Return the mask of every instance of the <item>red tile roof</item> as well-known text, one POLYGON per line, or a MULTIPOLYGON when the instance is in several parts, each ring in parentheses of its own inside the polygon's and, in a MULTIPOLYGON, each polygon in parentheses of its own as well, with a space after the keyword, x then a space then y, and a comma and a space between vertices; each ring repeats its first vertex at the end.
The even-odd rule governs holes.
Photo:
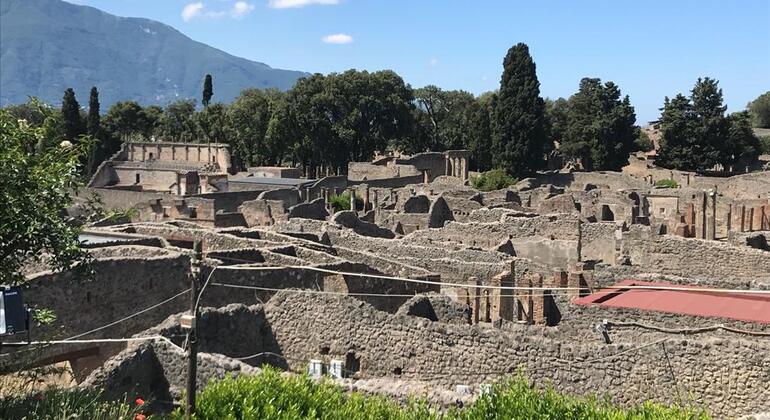
POLYGON ((660 286, 674 288, 687 288, 688 290, 623 289, 604 289, 594 294, 572 301, 576 304, 585 305, 595 304, 603 307, 624 308, 630 308, 655 311, 707 317, 715 317, 770 324, 770 294, 729 293, 723 292, 695 291, 691 289, 700 287, 696 286, 649 282, 628 279, 620 282, 614 286, 660 286))

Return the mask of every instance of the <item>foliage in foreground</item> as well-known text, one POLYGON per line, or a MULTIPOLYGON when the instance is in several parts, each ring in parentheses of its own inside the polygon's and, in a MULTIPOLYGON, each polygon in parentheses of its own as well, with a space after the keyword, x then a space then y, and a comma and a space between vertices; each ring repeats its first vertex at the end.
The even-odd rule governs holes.
POLYGON ((0 418, 8 419, 29 420, 91 419, 96 420, 113 420, 142 418, 139 414, 140 406, 132 406, 128 404, 112 401, 103 401, 96 392, 81 390, 51 390, 32 395, 14 396, 0 399, 0 418))
MULTIPOLYGON (((90 143, 86 138, 75 143, 53 140, 47 136, 45 126, 33 127, 24 120, 15 118, 10 112, 0 109, 0 180, 0 202, 4 203, 0 210, 0 267, 0 283, 4 284, 22 282, 21 268, 24 264, 39 257, 44 253, 52 254, 51 269, 67 269, 87 257, 80 247, 78 239, 79 228, 62 216, 63 210, 72 203, 71 192, 80 185, 79 172, 81 157, 86 156, 90 143)), ((39 105, 37 112, 45 119, 50 112, 47 108, 39 105)))
MULTIPOLYGON (((519 377, 496 386, 492 393, 483 396, 464 409, 452 409, 442 414, 423 401, 411 401, 404 406, 380 396, 364 396, 358 393, 348 394, 329 382, 318 383, 305 376, 283 376, 277 371, 269 369, 258 376, 234 379, 228 378, 211 384, 199 395, 196 418, 201 419, 274 419, 303 418, 326 419, 436 419, 449 420, 533 418, 608 419, 693 419, 709 418, 705 413, 648 403, 626 410, 604 402, 562 396, 550 390, 544 391, 532 389, 524 378, 519 377)), ((183 410, 178 410, 170 416, 174 419, 183 419, 183 410)))
POLYGON ((508 175, 504 170, 496 169, 484 173, 471 179, 472 186, 477 189, 483 191, 491 191, 506 188, 516 183, 517 179, 508 175))

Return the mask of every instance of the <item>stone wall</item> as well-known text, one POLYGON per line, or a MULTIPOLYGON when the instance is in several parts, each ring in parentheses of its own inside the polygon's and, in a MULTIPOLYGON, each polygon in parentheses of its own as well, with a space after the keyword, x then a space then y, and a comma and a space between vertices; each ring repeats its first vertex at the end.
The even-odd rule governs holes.
POLYGON ((770 345, 755 338, 740 337, 729 339, 703 337, 695 338, 672 337, 664 342, 638 340, 607 345, 600 341, 565 342, 529 334, 430 322, 426 319, 388 315, 349 299, 291 294, 278 294, 270 301, 265 310, 275 339, 293 368, 302 369, 310 358, 356 360, 360 377, 380 376, 426 380, 440 386, 453 387, 458 384, 476 385, 493 381, 520 368, 537 383, 543 386, 550 384, 559 392, 581 395, 606 395, 611 401, 621 404, 641 404, 649 399, 670 404, 680 398, 686 403, 706 406, 714 416, 738 415, 764 411, 770 408, 770 390, 766 385, 770 379, 770 345), (649 346, 621 354, 645 343, 649 346))
POLYGON ((643 267, 647 272, 660 273, 693 278, 717 280, 725 287, 730 287, 750 285, 766 287, 770 287, 770 257, 767 251, 745 247, 741 247, 719 241, 683 238, 670 235, 655 235, 648 226, 632 225, 628 232, 623 232, 622 255, 629 257, 631 265, 643 267))
MULTIPOLYGON (((52 325, 35 328, 35 336, 42 338, 57 337, 68 337, 110 323, 181 292, 189 287, 189 257, 175 252, 163 251, 157 248, 137 246, 111 248, 123 256, 108 256, 102 253, 93 263, 94 277, 90 280, 79 275, 74 271, 40 273, 30 277, 23 287, 25 302, 29 307, 51 309, 57 317, 52 325)), ((188 298, 180 297, 165 305, 162 310, 151 311, 114 326, 89 335, 88 338, 130 336, 163 319, 169 314, 183 310, 188 304, 188 298)))
POLYGON ((601 222, 599 223, 582 223, 580 227, 581 231, 581 243, 580 252, 581 260, 601 261, 610 264, 615 264, 619 245, 617 235, 620 235, 620 228, 615 222, 601 222))

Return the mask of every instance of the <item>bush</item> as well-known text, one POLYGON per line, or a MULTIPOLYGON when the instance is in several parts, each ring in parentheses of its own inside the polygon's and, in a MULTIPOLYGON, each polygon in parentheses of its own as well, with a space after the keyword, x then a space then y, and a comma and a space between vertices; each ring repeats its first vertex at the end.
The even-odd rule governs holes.
POLYGON ((655 182, 655 186, 657 187, 664 188, 678 188, 679 186, 677 182, 675 180, 671 179, 662 179, 655 182))
MULTIPOLYGON (((650 403, 628 409, 622 409, 607 402, 562 396, 549 389, 544 391, 533 389, 522 376, 495 386, 492 392, 480 397, 465 409, 453 409, 440 413, 423 401, 411 401, 403 406, 379 396, 366 396, 356 393, 348 394, 329 381, 316 382, 305 376, 282 376, 277 370, 267 368, 259 375, 251 377, 228 378, 210 384, 198 397, 196 419, 299 419, 303 418, 326 419, 422 419, 451 420, 532 418, 575 419, 707 419, 706 413, 650 403)), ((183 410, 179 409, 172 414, 173 419, 183 419, 183 410)))
POLYGON ((770 135, 762 135, 764 136, 759 136, 760 149, 760 153, 763 154, 770 154, 770 135))
MULTIPOLYGON (((347 191, 339 195, 333 195, 330 200, 330 204, 335 212, 346 210, 350 210, 350 193, 351 192, 347 191)), ((359 197, 357 195, 355 199, 356 203, 356 208, 359 210, 363 209, 363 200, 359 197)))
POLYGON ((12 396, 0 399, 0 418, 10 419, 31 420, 87 419, 110 420, 131 419, 140 418, 139 414, 140 406, 131 406, 126 403, 102 400, 98 392, 82 390, 49 390, 32 395, 12 396))
POLYGON ((481 174, 481 175, 471 179, 472 186, 477 189, 483 191, 491 191, 506 188, 516 183, 517 179, 508 175, 504 170, 496 169, 481 174))

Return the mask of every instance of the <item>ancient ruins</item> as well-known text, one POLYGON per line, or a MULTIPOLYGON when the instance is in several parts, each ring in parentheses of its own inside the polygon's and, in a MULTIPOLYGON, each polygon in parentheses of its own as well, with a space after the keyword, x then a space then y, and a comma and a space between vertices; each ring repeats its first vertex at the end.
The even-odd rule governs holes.
POLYGON ((409 393, 426 396, 440 405, 474 397, 485 385, 520 372, 542 386, 550 384, 566 394, 607 396, 616 403, 629 404, 651 400, 705 406, 716 418, 770 412, 770 296, 753 293, 698 292, 698 288, 770 291, 770 171, 730 176, 672 171, 656 167, 649 156, 632 156, 622 172, 548 172, 505 189, 483 193, 471 187, 467 152, 461 150, 405 156, 386 156, 340 168, 254 168, 233 174, 225 144, 129 143, 101 166, 81 198, 93 192, 111 209, 135 208, 129 219, 99 221, 82 236, 94 259, 95 279, 81 282, 70 272, 43 272, 29 266, 25 297, 30 305, 54 309, 57 322, 35 331, 35 336, 63 338, 155 337, 128 343, 83 344, 46 349, 41 359, 48 363, 68 361, 80 386, 98 386, 117 396, 136 388, 161 403, 179 399, 186 382, 185 339, 179 317, 189 309, 191 274, 200 269, 201 313, 198 323, 198 384, 233 374, 250 374, 266 363, 296 372, 326 372, 347 386, 404 398, 409 393), (336 210, 333 198, 348 192, 351 207, 336 210), (655 187, 662 179, 676 180, 677 188, 655 187), (202 241, 202 260, 195 260, 194 242, 202 241))

